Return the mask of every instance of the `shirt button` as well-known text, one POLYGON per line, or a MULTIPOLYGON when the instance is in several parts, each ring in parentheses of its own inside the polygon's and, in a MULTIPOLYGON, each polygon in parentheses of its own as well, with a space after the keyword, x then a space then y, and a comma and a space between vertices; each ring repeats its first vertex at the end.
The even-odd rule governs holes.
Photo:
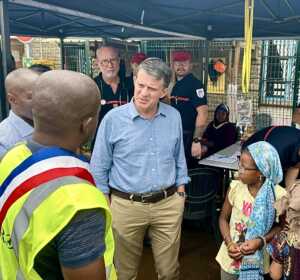
POLYGON ((154 139, 151 137, 150 140, 151 141, 154 139))
POLYGON ((153 152, 151 152, 151 155, 155 155, 155 153, 153 152))
POLYGON ((154 172, 155 170, 153 167, 152 171, 154 172))

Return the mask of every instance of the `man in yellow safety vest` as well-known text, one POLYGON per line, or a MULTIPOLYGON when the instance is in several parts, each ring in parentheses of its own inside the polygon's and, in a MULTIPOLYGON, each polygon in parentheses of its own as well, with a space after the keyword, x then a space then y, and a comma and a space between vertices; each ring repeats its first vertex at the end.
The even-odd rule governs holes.
POLYGON ((17 144, 5 154, 0 164, 0 226, 1 230, 0 247, 0 279, 6 280, 21 279, 72 279, 117 279, 113 263, 114 244, 111 228, 111 214, 104 195, 96 188, 86 160, 75 153, 78 147, 94 134, 97 122, 99 109, 99 90, 93 80, 82 74, 70 71, 56 70, 42 74, 38 79, 33 91, 32 107, 33 111, 34 131, 32 140, 17 144))

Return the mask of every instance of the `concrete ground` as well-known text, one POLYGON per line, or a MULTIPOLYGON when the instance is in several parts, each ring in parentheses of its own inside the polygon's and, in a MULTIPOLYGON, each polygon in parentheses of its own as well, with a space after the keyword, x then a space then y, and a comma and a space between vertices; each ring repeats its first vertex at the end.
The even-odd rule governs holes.
MULTIPOLYGON (((219 280, 219 267, 215 260, 215 257, 218 250, 216 243, 213 237, 212 233, 206 232, 202 229, 188 227, 184 227, 182 233, 182 244, 179 258, 181 267, 181 280, 219 280)), ((153 280, 157 279, 155 272, 151 248, 145 246, 143 256, 141 263, 138 280, 153 280)))

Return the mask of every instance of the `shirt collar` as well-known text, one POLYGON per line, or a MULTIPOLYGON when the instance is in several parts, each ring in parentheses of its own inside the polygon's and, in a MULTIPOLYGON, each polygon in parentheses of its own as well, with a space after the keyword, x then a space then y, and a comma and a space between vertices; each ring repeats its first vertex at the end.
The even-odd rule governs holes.
POLYGON ((180 82, 184 80, 189 79, 192 75, 191 71, 190 73, 189 73, 183 77, 183 78, 179 80, 176 78, 176 82, 180 82))
POLYGON ((25 137, 33 133, 33 127, 25 121, 20 117, 17 115, 11 110, 10 109, 9 116, 9 117, 12 122, 14 126, 18 131, 22 137, 25 137))
MULTIPOLYGON (((130 103, 129 104, 129 112, 132 120, 137 119, 135 118, 139 117, 143 118, 139 113, 136 108, 134 102, 134 98, 132 98, 130 103)), ((160 115, 164 117, 167 115, 165 106, 160 101, 158 105, 158 110, 154 117, 156 117, 160 115)))

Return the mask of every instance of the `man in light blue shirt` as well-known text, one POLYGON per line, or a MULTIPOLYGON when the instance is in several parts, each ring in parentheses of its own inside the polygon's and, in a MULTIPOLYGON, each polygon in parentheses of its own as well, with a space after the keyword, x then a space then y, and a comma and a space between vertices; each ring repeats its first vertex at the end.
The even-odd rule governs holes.
POLYGON ((113 227, 116 244, 115 262, 120 280, 135 279, 137 275, 139 262, 141 257, 145 232, 148 228, 151 241, 158 279, 179 279, 178 251, 179 253, 181 224, 185 198, 184 185, 189 182, 184 154, 181 119, 178 111, 170 106, 160 102, 160 98, 166 96, 171 77, 171 70, 164 62, 157 58, 149 58, 139 65, 135 81, 134 99, 130 103, 111 110, 104 118, 98 131, 95 145, 91 160, 91 169, 97 185, 105 194, 111 198, 111 206, 113 217, 113 227))
POLYGON ((7 99, 11 107, 9 114, 9 116, 0 123, 0 160, 10 148, 18 142, 30 139, 33 131, 32 110, 32 103, 31 105, 33 87, 39 76, 39 74, 31 70, 25 69, 17 69, 17 70, 10 72, 6 78, 5 82, 5 86, 7 94, 7 99))

